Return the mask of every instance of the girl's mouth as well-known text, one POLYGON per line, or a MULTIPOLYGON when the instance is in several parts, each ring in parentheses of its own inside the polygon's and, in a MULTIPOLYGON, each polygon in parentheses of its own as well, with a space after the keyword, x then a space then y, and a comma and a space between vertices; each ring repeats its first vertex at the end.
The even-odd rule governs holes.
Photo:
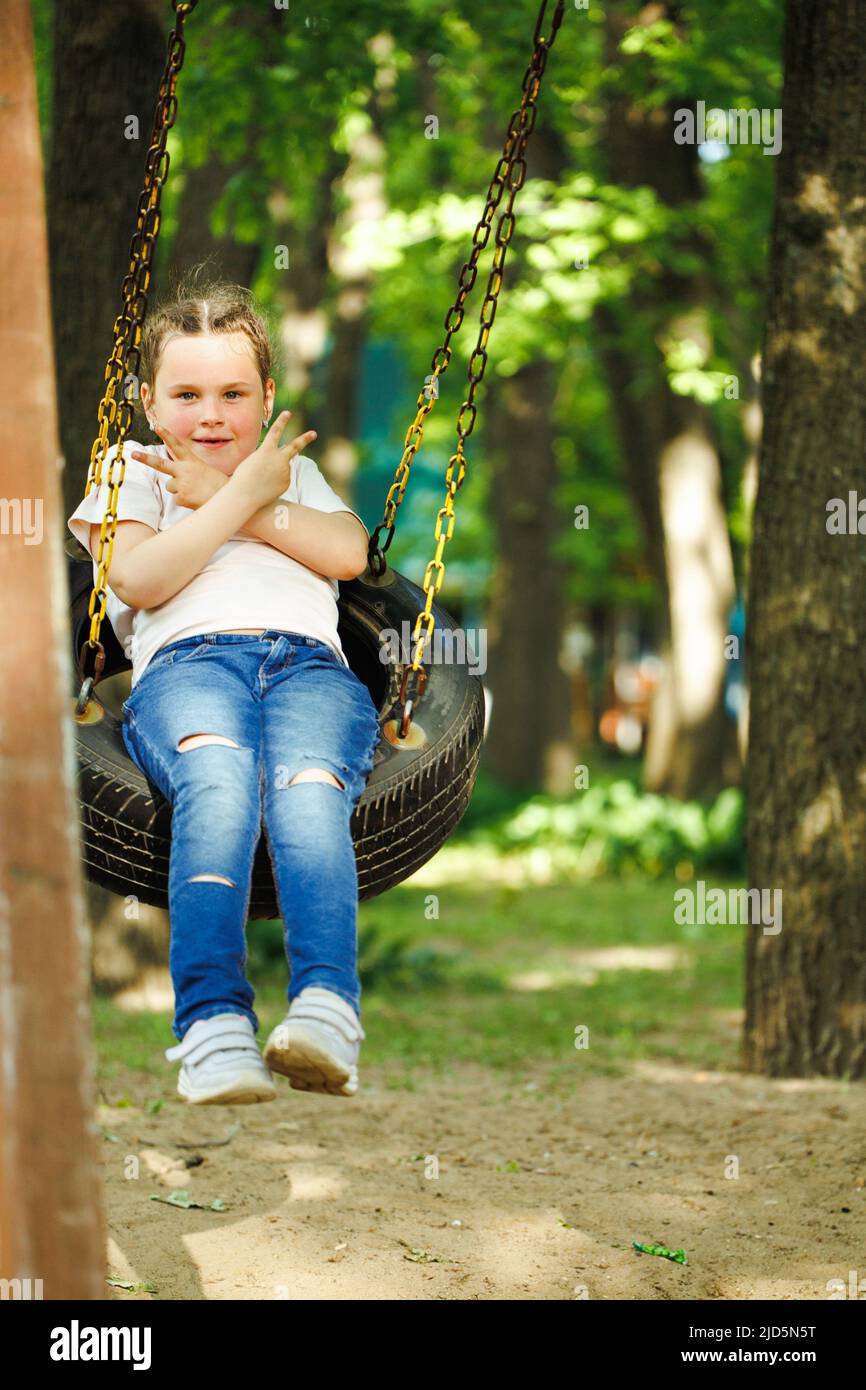
POLYGON ((231 440, 218 440, 199 439, 192 441, 202 445, 208 448, 214 449, 225 445, 231 442, 231 440))

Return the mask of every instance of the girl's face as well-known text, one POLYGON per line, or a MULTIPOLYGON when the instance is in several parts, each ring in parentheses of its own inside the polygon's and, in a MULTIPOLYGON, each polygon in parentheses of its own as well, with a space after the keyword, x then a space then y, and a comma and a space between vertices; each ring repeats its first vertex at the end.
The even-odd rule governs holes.
POLYGON ((142 383, 140 396, 152 426, 156 422, 190 444, 197 455, 230 476, 239 462, 257 449, 264 421, 272 412, 275 388, 274 379, 269 377, 263 388, 249 338, 242 330, 227 334, 176 334, 165 341, 153 384, 142 383))

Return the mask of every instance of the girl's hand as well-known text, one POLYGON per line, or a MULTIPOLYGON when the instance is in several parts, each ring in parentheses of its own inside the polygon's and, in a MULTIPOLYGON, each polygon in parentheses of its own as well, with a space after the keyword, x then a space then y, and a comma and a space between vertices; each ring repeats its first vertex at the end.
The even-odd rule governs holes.
POLYGON ((158 425, 154 425, 154 429, 164 441, 169 450, 169 458, 165 459, 154 452, 139 450, 131 450, 132 457, 170 478, 166 485, 166 490, 176 496, 178 505, 192 510, 202 506, 228 482, 228 476, 199 457, 188 442, 177 439, 172 432, 158 425))
POLYGON ((310 442, 318 436, 314 429, 298 436, 285 445, 280 445, 279 440, 288 423, 291 411, 283 411, 277 418, 257 450, 241 461, 234 470, 231 478, 240 480, 254 498, 259 499, 259 507, 267 506, 285 493, 291 485, 292 473, 292 459, 310 442))

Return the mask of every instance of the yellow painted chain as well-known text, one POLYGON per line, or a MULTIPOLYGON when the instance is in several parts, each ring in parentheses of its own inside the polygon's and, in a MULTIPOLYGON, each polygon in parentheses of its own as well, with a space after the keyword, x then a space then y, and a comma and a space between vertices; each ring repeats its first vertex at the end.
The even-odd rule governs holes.
POLYGON ((154 115, 153 130, 146 160, 144 187, 139 199, 136 229, 130 244, 130 268, 121 288, 122 307, 113 327, 115 343, 104 374, 107 385, 98 409, 98 434, 92 446, 85 497, 102 483, 102 466, 109 443, 109 431, 113 431, 116 452, 108 464, 108 505, 101 524, 96 562, 98 574, 89 601, 90 633, 79 656, 79 673, 82 683, 75 714, 84 713, 93 685, 99 681, 104 663, 104 649, 99 639, 107 601, 107 583, 116 532, 118 494, 126 472, 123 448, 132 420, 131 378, 137 382, 142 328, 146 313, 153 255, 161 221, 160 208, 161 195, 168 176, 170 159, 167 147, 167 135, 177 116, 176 82, 185 56, 184 22, 199 0, 172 0, 177 24, 169 36, 166 61, 154 115), (93 674, 85 680, 84 672, 88 650, 96 653, 93 674))
POLYGON ((487 345, 503 280, 504 261, 515 226, 514 200, 526 177, 525 149, 536 119, 536 103, 548 55, 563 18, 565 0, 558 0, 547 38, 541 35, 547 0, 542 1, 533 36, 533 52, 523 80, 523 96, 520 107, 512 114, 502 152, 487 193, 484 211, 474 231, 471 256, 459 272, 457 297, 445 317, 446 338, 432 358, 432 372, 418 397, 416 416, 405 437, 404 451, 386 499, 383 519, 372 534, 367 554, 371 570, 377 577, 385 571, 384 555, 393 539, 396 514, 406 489, 412 462, 422 442, 424 423, 438 397, 438 382, 451 360, 450 340, 463 323, 465 301, 476 280, 478 259, 489 238, 493 216, 508 182, 509 198, 497 225, 493 262, 480 315, 480 334, 468 368, 469 389, 457 417, 457 445, 446 470, 446 496, 435 522, 436 553, 425 569, 423 585, 427 602, 417 615, 412 636, 415 647, 412 664, 404 670, 399 696, 403 712, 397 737, 406 738, 411 721, 413 705, 421 700, 427 679, 422 663, 423 650, 435 626, 431 605, 444 580, 443 551, 452 535, 456 518, 454 499, 465 477, 465 441, 474 427, 477 411, 474 398, 488 359, 487 345), (414 672, 417 678, 413 697, 407 697, 408 681, 414 672), (384 546, 377 545, 382 529, 388 531, 384 546), (455 466, 460 470, 455 482, 455 466))

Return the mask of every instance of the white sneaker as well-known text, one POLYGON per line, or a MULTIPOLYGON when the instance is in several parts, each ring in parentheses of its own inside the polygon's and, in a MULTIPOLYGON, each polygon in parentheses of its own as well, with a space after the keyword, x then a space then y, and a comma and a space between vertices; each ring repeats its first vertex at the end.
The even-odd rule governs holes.
POLYGON ((247 1015, 226 1013, 192 1023, 181 1042, 166 1051, 165 1056, 170 1061, 182 1060, 177 1091, 192 1104, 244 1104, 275 1099, 275 1085, 257 1047, 253 1026, 247 1015))
POLYGON ((306 987, 292 1002, 285 1020, 273 1030, 264 1048, 263 1057, 270 1071, 288 1076, 293 1089, 334 1095, 354 1096, 358 1088, 357 1063, 361 1039, 366 1037, 355 1009, 340 996, 322 987, 306 987))

